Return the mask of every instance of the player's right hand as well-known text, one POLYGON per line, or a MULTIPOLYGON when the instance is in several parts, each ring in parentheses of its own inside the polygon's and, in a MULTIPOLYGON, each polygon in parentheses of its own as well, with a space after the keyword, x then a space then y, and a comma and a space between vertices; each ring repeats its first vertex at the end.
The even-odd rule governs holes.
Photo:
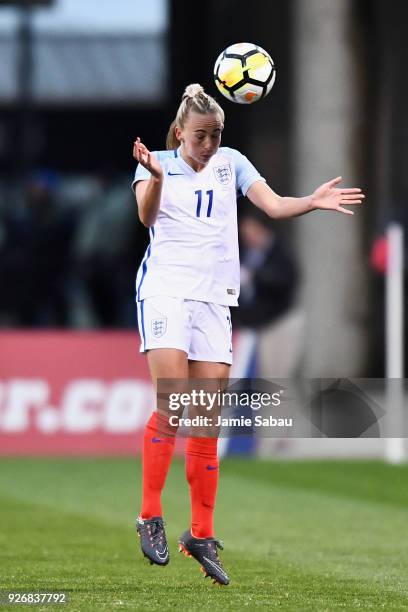
POLYGON ((159 179, 163 177, 163 172, 161 166, 155 157, 151 153, 143 143, 141 142, 139 137, 137 137, 134 143, 133 148, 133 157, 144 167, 149 171, 154 178, 159 179))

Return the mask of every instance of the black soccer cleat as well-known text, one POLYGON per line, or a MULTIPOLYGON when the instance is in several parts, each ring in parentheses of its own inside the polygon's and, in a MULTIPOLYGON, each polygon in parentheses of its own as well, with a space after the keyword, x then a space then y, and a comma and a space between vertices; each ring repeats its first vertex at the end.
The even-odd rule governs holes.
POLYGON ((204 577, 210 576, 215 584, 224 585, 229 585, 229 578, 222 566, 218 555, 217 548, 224 549, 219 541, 213 538, 209 538, 201 539, 193 537, 190 530, 186 530, 179 540, 179 552, 183 552, 188 557, 192 557, 197 560, 201 567, 201 571, 204 573, 204 577))
POLYGON ((143 519, 139 516, 136 522, 137 532, 140 538, 141 548, 144 555, 150 562, 150 564, 156 564, 162 566, 167 565, 169 561, 169 554, 164 525, 165 523, 161 517, 154 517, 150 519, 143 519))

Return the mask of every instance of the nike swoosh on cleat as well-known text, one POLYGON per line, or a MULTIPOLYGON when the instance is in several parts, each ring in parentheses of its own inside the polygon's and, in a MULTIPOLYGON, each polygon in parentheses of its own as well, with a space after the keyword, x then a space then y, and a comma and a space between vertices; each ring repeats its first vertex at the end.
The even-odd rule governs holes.
POLYGON ((209 563, 218 571, 224 576, 227 581, 228 579, 228 577, 222 569, 215 563, 206 557, 204 555, 203 558, 204 559, 209 563))
POLYGON ((208 470, 216 470, 217 468, 217 466, 215 466, 207 465, 206 468, 208 470))
POLYGON ((181 173, 173 173, 170 171, 169 170, 167 174, 170 176, 181 176, 185 174, 181 173))
POLYGON ((165 551, 162 553, 156 550, 156 553, 158 557, 162 560, 165 560, 168 556, 168 548, 166 547, 165 551))

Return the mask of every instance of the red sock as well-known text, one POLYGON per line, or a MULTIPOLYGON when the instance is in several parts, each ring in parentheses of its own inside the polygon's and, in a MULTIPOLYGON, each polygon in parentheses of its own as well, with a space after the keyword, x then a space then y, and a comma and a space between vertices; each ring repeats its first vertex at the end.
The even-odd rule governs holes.
POLYGON ((143 455, 143 483, 142 506, 140 516, 145 519, 151 518, 155 516, 162 516, 161 495, 173 455, 175 443, 175 437, 168 437, 160 434, 166 429, 167 423, 164 423, 164 417, 156 412, 153 412, 146 426, 144 434, 143 455))
POLYGON ((217 438, 188 438, 186 445, 186 475, 190 488, 191 509, 192 517, 192 526, 191 531, 193 536, 200 538, 214 537, 213 517, 218 483, 219 463, 217 453, 217 438))

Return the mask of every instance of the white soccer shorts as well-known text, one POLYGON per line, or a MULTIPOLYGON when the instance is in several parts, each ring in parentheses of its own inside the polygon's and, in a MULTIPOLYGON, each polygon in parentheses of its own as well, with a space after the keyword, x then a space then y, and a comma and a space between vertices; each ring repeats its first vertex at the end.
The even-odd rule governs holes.
POLYGON ((230 310, 228 306, 180 298, 164 296, 155 296, 137 302, 139 331, 141 338, 140 352, 158 348, 175 348, 185 351, 191 360, 216 362, 232 364, 232 331, 230 310))

